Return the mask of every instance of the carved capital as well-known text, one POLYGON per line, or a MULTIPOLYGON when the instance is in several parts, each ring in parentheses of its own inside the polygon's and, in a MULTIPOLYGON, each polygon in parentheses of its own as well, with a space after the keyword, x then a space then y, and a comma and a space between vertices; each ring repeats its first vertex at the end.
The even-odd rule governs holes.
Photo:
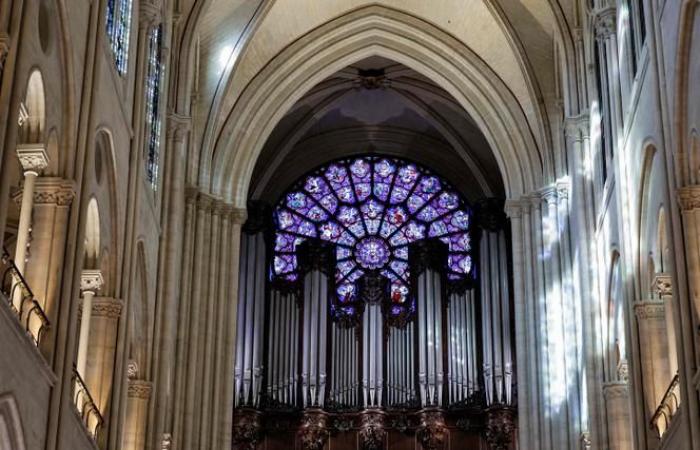
POLYGON ((171 450, 172 446, 172 435, 169 433, 163 433, 161 443, 161 450, 171 450))
POLYGON ((517 200, 510 200, 506 200, 504 208, 505 214, 511 219, 517 219, 521 218, 523 213, 527 211, 530 205, 529 201, 517 200))
POLYGON ((185 139, 191 127, 191 117, 181 115, 174 113, 170 113, 167 117, 167 138, 177 142, 184 142, 185 139))
POLYGON ((385 416, 383 412, 376 410, 367 410, 362 415, 359 437, 362 450, 381 450, 385 448, 384 443, 386 439, 387 433, 385 429, 385 416))
POLYGON ((92 309, 92 316, 97 317, 105 317, 111 319, 118 319, 121 314, 123 303, 120 299, 116 299, 111 297, 96 297, 93 302, 92 309))
POLYGON ((262 429, 260 412, 252 409, 243 408, 234 410, 233 433, 233 448, 241 450, 255 450, 262 437, 262 429))
POLYGON ((617 16, 615 7, 608 7, 603 9, 596 11, 594 19, 595 34, 597 39, 602 40, 606 39, 615 34, 617 30, 617 16))
POLYGON ((586 431, 585 431, 580 434, 581 449, 584 450, 590 450, 592 447, 592 442, 590 438, 590 433, 586 431))
POLYGON ((660 273, 653 278, 652 283, 652 291, 660 297, 665 297, 673 295, 673 289, 672 278, 670 274, 660 273))
POLYGON ((230 215, 231 221, 235 224, 239 225, 243 225, 246 221, 248 216, 247 214, 247 210, 243 208, 232 207, 230 211, 230 215))
POLYGON ((558 198, 558 193, 556 185, 552 185, 543 189, 539 192, 540 198, 549 206, 557 204, 558 198))
POLYGON ((81 277, 81 283, 80 287, 82 293, 89 292, 96 293, 103 287, 104 281, 100 270, 83 270, 81 277))
POLYGON ((320 410, 307 410, 304 414, 299 431, 302 450, 322 450, 329 436, 327 413, 320 410))
POLYGON ((677 196, 679 205, 682 211, 692 211, 700 209, 700 185, 692 185, 679 188, 677 192, 677 196))
POLYGON ((590 117, 588 113, 584 113, 576 116, 571 116, 565 119, 565 131, 567 138, 575 142, 580 142, 589 137, 590 133, 590 117))
POLYGON ((60 206, 69 206, 72 202, 75 195, 75 190, 73 181, 54 177, 39 177, 36 182, 34 192, 34 204, 52 204, 60 206))
POLYGON ((139 372, 138 364, 133 360, 129 360, 127 364, 127 379, 132 380, 134 380, 138 378, 139 372))
POLYGON ((567 177, 566 179, 562 180, 556 182, 556 195, 559 200, 568 200, 569 196, 570 184, 567 177))
POLYGON ((152 390, 152 383, 148 381, 132 379, 128 383, 128 387, 127 396, 130 398, 135 398, 147 400, 150 398, 152 390))
POLYGON ((629 395, 628 389, 628 385, 626 381, 619 381, 617 382, 608 382, 603 385, 603 393, 606 400, 623 399, 627 399, 629 395))
POLYGON ((664 317, 664 302, 659 300, 646 300, 641 302, 637 302, 634 306, 635 316, 636 314, 637 318, 642 320, 652 318, 660 318, 664 317))
POLYGON ((504 407, 495 407, 488 410, 488 415, 485 433, 486 440, 492 450, 505 450, 509 449, 515 430, 515 412, 512 408, 504 407))
POLYGON ((438 410, 424 410, 420 416, 420 424, 417 430, 416 435, 424 450, 442 450, 444 446, 447 430, 442 412, 438 410))
POLYGON ((162 20, 160 0, 142 0, 139 5, 139 26, 143 29, 149 30, 158 26, 162 20))
POLYGON ((21 165, 25 173, 30 172, 37 174, 43 170, 48 166, 49 161, 44 144, 42 142, 37 144, 24 144, 18 145, 16 152, 21 165))

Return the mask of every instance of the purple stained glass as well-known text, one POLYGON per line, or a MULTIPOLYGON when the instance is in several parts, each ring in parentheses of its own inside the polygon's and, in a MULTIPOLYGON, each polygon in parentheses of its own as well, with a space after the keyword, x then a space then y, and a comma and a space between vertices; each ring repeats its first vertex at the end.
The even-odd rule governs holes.
MULTIPOLYGON (((408 244, 429 237, 438 237, 449 246, 450 279, 459 279, 473 273, 469 230, 470 224, 470 213, 460 195, 439 178, 422 167, 396 159, 368 156, 339 161, 322 168, 299 182, 285 195, 275 211, 277 230, 271 274, 287 280, 298 279, 297 262, 294 253, 299 244, 307 238, 317 238, 337 244, 336 291, 338 299, 342 302, 354 301, 357 294, 355 283, 368 270, 379 270, 391 282, 391 300, 399 304, 409 300, 409 285, 408 244)), ((411 303, 407 307, 411 310, 416 306, 411 303)))

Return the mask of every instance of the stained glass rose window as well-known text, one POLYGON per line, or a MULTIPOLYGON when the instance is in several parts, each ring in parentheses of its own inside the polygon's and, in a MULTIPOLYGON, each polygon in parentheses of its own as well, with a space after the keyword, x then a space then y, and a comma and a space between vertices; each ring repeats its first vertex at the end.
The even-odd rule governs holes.
POLYGON ((368 271, 377 271, 391 281, 391 302, 403 305, 409 297, 408 244, 425 238, 438 238, 448 246, 448 279, 458 280, 473 276, 470 235, 470 210, 463 198, 444 181, 425 168, 404 160, 374 156, 367 156, 337 161, 321 168, 300 181, 283 197, 275 208, 274 217, 276 224, 272 276, 288 281, 296 281, 299 277, 296 254, 296 247, 307 238, 315 238, 335 243, 337 264, 335 276, 337 300, 341 303, 355 302, 357 294, 356 282, 368 271))

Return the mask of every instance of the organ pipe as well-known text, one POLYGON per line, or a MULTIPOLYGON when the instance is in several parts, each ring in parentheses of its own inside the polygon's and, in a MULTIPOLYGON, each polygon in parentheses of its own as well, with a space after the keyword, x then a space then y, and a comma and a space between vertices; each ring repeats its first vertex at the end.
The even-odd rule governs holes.
POLYGON ((234 387, 236 406, 258 406, 263 369, 262 362, 263 323, 265 300, 265 241, 263 232, 251 233, 244 233, 241 238, 241 260, 239 277, 238 310, 236 341, 236 359, 234 371, 235 381, 234 387))
POLYGON ((376 407, 382 405, 383 367, 383 327, 381 305, 375 302, 366 306, 363 318, 363 392, 364 405, 367 407, 376 407))
POLYGON ((481 288, 483 343, 483 371, 487 404, 512 404, 512 384, 513 380, 512 345, 510 327, 510 302, 507 272, 507 250, 504 230, 499 230, 484 230, 480 244, 481 288))

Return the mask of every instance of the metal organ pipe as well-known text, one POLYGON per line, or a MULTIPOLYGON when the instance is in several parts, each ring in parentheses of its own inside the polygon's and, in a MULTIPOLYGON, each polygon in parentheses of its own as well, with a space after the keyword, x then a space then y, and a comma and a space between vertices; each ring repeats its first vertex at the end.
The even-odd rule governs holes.
POLYGON ((367 407, 381 406, 382 402, 383 370, 383 328, 381 308, 378 303, 370 303, 365 309, 363 316, 363 390, 364 405, 367 407))
POLYGON ((512 352, 511 345, 509 292, 507 272, 507 251, 504 230, 494 231, 484 230, 480 244, 482 301, 483 350, 484 362, 483 366, 487 404, 512 404, 512 352))
POLYGON ((328 276, 317 268, 313 268, 304 276, 304 295, 303 352, 302 356, 303 360, 302 372, 303 396, 302 402, 304 407, 323 407, 325 399, 326 365, 326 323, 328 312, 328 276))
POLYGON ((244 233, 241 238, 241 259, 239 276, 238 313, 236 338, 235 379, 234 390, 236 406, 258 406, 263 369, 262 358, 262 339, 263 321, 265 302, 265 247, 264 236, 262 232, 252 233, 244 233))

